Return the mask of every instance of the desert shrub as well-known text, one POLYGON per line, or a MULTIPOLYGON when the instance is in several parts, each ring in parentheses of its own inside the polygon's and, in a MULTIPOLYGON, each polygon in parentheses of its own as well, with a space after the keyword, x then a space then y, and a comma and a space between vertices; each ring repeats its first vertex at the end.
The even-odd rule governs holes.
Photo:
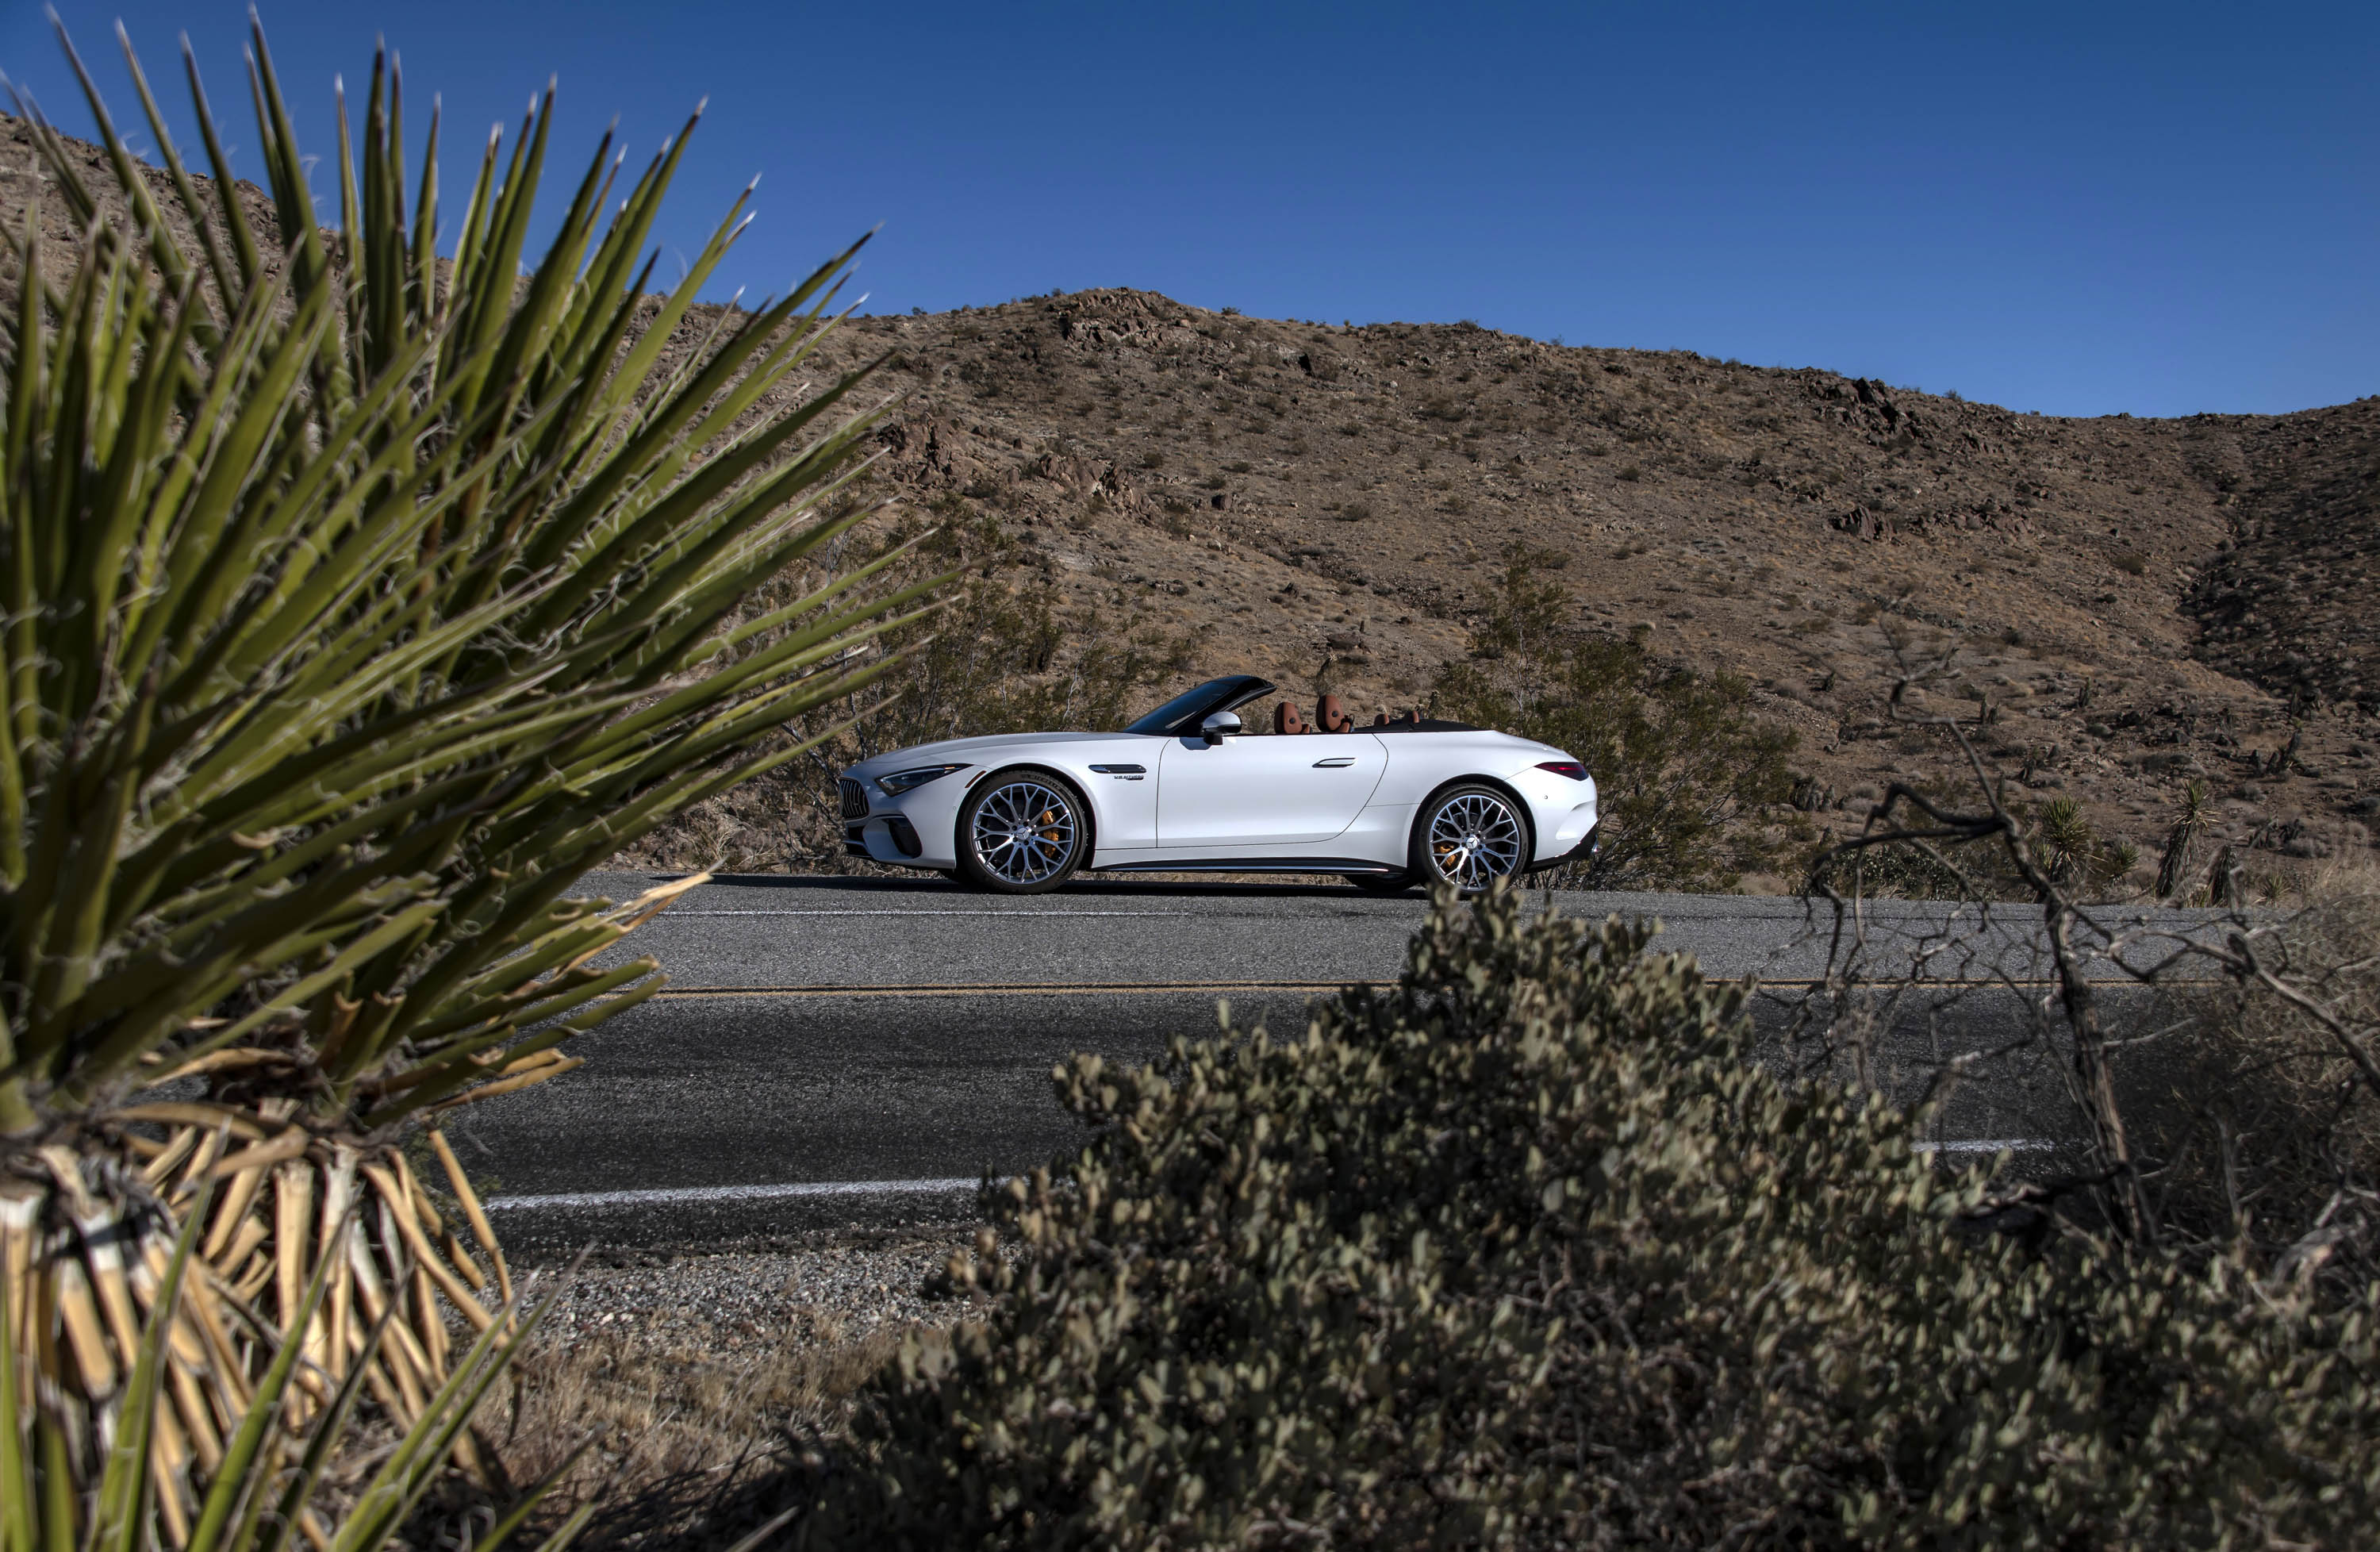
POLYGON ((882 751, 941 739, 1053 729, 1114 729, 1148 708, 1152 687, 1192 666, 1195 637, 1157 630, 1135 611, 1068 612, 1055 587, 1037 574, 1002 565, 954 591, 940 617, 888 632, 877 650, 894 660, 873 691, 811 714, 821 728, 864 709, 862 720, 819 747, 819 762, 847 763, 882 751))
POLYGON ((2043 804, 2034 821, 2036 848, 2052 879, 2067 888, 2103 888, 2121 877, 2137 861, 2137 849, 2127 843, 2107 842, 2089 821, 2077 799, 2061 795, 2043 804))
POLYGON ((1318 1007, 1303 1035, 1175 1042, 1160 1065, 1122 1073, 1080 1056, 1056 1074, 1060 1098, 1099 1134, 1074 1158, 985 1194, 992 1226, 948 1276, 985 1305, 949 1342, 910 1341, 864 1398, 854 1451, 803 1488, 813 1546, 2145 1546, 2353 1543, 2375 1507, 2373 1298, 2326 1315, 2289 1280, 2248 1286, 2235 1263, 2136 1257, 1995 1231, 2028 1212, 1995 1197, 1985 1173, 1947 1173, 1918 1150, 1921 1118, 1851 1096, 1790 1086, 1756 1065, 1738 990, 1707 984, 1686 958, 1647 955, 1643 926, 1525 919, 1509 892, 1471 909, 1438 903, 1393 988, 1351 990, 1318 1007))
MULTIPOLYGON (((711 799, 628 854, 634 865, 661 867, 864 869, 875 866, 844 856, 835 781, 840 770, 874 754, 942 739, 1041 730, 1116 728, 1163 698, 1160 686, 1195 667, 1202 636, 1157 623, 1140 606, 1070 611, 1029 551, 994 523, 944 526, 916 546, 921 524, 898 523, 873 540, 870 563, 889 561, 888 580, 961 567, 967 574, 936 613, 887 630, 862 648, 853 662, 883 664, 868 690, 815 707, 779 737, 784 748, 806 747, 802 757, 711 799)), ((775 585, 795 596, 824 578, 796 571, 775 585)))
MULTIPOLYGON (((1808 889, 1865 897, 2009 902, 2034 900, 2035 892, 2000 847, 1965 844, 1922 845, 1900 842, 1846 853, 1829 846, 1815 850, 1806 872, 1808 889)), ((2061 795, 2034 806, 2010 801, 2010 817, 2051 880, 2079 902, 2124 897, 2127 876, 2142 856, 2136 845, 2102 837, 2074 798, 2061 795)), ((1952 802, 1960 792, 1957 782, 1918 778, 1912 789, 1937 802, 1952 802)), ((1922 728, 1911 728, 1900 746, 1907 754, 1930 754, 1939 746, 1922 728)))
POLYGON ((2304 1263, 2348 1289, 2380 1276, 2374 1231, 2380 1227, 2380 1105, 2350 1047, 2380 1035, 2380 879, 2368 871, 2318 879, 2309 905, 2268 925, 2261 952, 2277 978, 2307 1000, 2295 1000, 2262 981, 2182 986, 2168 993, 2157 1026, 2174 1031, 2160 1060, 2158 1091, 2129 1119, 2145 1154, 2158 1161, 2159 1205, 2168 1236, 2216 1246, 2261 1264, 2304 1263), (2309 1010, 2309 1002, 2337 1023, 2337 1028, 2309 1010))
POLYGON ((1885 899, 2016 899, 2022 882, 1995 858, 1967 854, 1946 855, 1937 851, 1895 845, 1841 855, 1822 855, 1810 873, 1809 891, 1830 889, 1847 898, 1885 899))
POLYGON ((1788 799, 1794 734, 1759 721, 1748 711, 1750 685, 1730 674, 1706 675, 1654 660, 1641 640, 1585 634, 1567 627, 1568 595, 1558 583, 1538 580, 1544 559, 1519 546, 1508 549, 1499 596, 1474 633, 1472 655, 1442 666, 1430 692, 1434 714, 1494 727, 1563 748, 1585 763, 1597 782, 1603 813, 1600 848, 1593 859, 1564 867, 1553 880, 1570 888, 1729 888, 1742 872, 1773 865, 1782 854, 1783 838, 1770 832, 1765 810, 1788 799))

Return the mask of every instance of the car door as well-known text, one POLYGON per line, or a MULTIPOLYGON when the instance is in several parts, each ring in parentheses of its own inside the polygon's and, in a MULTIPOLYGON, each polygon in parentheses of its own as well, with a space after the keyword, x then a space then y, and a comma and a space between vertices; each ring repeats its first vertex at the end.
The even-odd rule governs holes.
POLYGON ((1168 739, 1160 758, 1158 801, 1158 844, 1161 847, 1220 847, 1324 842, 1346 831, 1377 788, 1386 765, 1382 741, 1367 734, 1343 734, 1240 735, 1210 746, 1198 737, 1168 739))

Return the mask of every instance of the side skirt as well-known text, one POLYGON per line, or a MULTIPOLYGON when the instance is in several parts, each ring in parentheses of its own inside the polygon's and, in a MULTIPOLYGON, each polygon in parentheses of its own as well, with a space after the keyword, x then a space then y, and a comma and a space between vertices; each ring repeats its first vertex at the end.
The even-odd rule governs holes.
POLYGON ((1259 859, 1252 858, 1156 860, 1103 865, 1083 869, 1087 872, 1209 872, 1292 873, 1390 876, 1405 871, 1373 860, 1319 857, 1291 859, 1259 859))

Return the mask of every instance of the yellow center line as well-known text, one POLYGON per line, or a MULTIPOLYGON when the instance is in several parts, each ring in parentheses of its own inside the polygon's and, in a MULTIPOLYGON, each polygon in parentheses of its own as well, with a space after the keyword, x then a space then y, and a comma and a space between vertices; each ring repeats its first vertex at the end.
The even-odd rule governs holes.
MULTIPOLYGON (((1881 977, 1853 984, 1849 989, 1881 993, 1923 988, 1949 990, 1983 989, 2058 990, 2063 983, 2053 977, 2019 978, 1925 979, 1899 982, 1881 977)), ((2111 976, 2088 978, 2087 984, 2095 991, 2155 990, 2212 988, 2232 984, 2219 977, 2160 979, 2153 983, 2111 976)), ((1823 978, 1755 978, 1755 990, 1826 988, 1833 984, 1823 978)), ((1737 984, 1736 979, 1712 976, 1713 984, 1737 984)))

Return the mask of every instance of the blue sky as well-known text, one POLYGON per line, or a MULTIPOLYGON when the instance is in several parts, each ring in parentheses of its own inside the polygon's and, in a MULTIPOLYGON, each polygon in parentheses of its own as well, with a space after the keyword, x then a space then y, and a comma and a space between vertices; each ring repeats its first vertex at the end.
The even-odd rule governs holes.
MULTIPOLYGON (((876 312, 941 308, 1119 284, 1269 317, 1455 321, 1575 343, 1693 350, 1764 364, 1813 365, 2052 414, 2285 410, 2380 393, 2379 6, 2057 4, 1465 6, 796 4, 261 1, 302 140, 329 154, 333 75, 360 91, 378 34, 403 56, 413 125, 433 91, 443 94, 451 219, 491 122, 516 126, 530 91, 557 75, 563 103, 547 197, 560 202, 612 116, 639 163, 706 94, 710 101, 662 235, 688 252, 747 179, 759 174, 759 219, 722 274, 760 295, 880 222, 859 277, 876 312)), ((58 7, 127 127, 136 115, 109 30, 121 18, 152 78, 180 103, 175 38, 187 30, 236 147, 251 143, 240 62, 246 6, 225 0, 60 0, 58 7)), ((0 66, 70 131, 89 123, 36 3, 0 0, 0 66)))

